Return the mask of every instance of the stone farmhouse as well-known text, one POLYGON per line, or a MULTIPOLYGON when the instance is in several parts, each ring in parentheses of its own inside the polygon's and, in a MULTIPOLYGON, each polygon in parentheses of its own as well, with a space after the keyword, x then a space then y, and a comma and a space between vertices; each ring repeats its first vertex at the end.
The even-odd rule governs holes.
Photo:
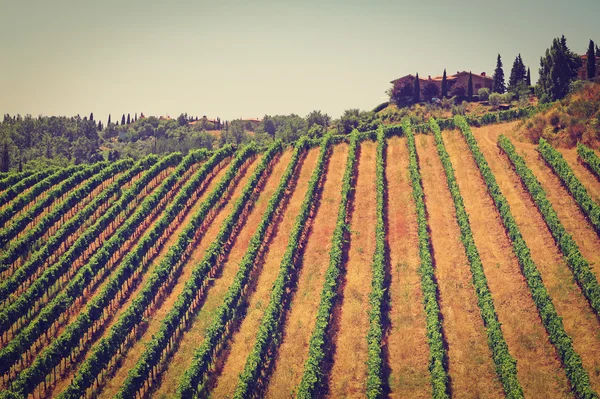
MULTIPOLYGON (((447 75, 448 94, 450 94, 455 87, 463 87, 466 93, 468 85, 469 76, 469 72, 465 71, 457 71, 457 73, 452 75, 447 75)), ((493 78, 489 76, 484 72, 480 74, 472 73, 473 87, 473 93, 476 95, 479 89, 484 88, 492 89, 493 82, 493 78)), ((441 86, 443 77, 439 76, 433 77, 429 76, 425 79, 419 77, 420 87, 422 95, 425 85, 432 82, 437 85, 441 95, 441 86)), ((395 85, 397 82, 406 83, 404 82, 411 83, 416 79, 414 75, 410 74, 392 81, 390 82, 395 85)))

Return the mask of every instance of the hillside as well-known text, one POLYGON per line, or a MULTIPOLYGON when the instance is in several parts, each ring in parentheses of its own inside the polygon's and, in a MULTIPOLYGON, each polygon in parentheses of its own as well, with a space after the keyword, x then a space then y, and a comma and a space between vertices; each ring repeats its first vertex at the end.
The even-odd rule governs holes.
MULTIPOLYGON (((304 137, 287 147, 277 140, 264 151, 253 144, 157 156, 34 173, 2 175, 0 182, 0 302, 0 398, 154 397, 274 398, 291 397, 451 397, 591 397, 600 390, 600 271, 594 265, 600 261, 600 159, 595 151, 554 148, 542 139, 539 145, 524 141, 521 120, 472 128, 460 115, 451 121, 455 129, 441 131, 433 119, 425 125, 383 125, 376 131, 312 139, 304 137), (426 128, 430 134, 414 134, 426 128)), ((573 98, 561 107, 572 109, 579 99, 573 98)))
POLYGON ((537 143, 541 137, 559 147, 571 148, 575 146, 577 142, 581 142, 596 149, 600 148, 600 81, 582 84, 578 89, 543 112, 534 116, 519 126, 520 136, 531 142, 537 143))

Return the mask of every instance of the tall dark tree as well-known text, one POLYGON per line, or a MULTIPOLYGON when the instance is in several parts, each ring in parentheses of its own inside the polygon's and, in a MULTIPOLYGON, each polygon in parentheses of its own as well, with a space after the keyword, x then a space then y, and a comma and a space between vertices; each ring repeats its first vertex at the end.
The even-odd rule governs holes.
POLYGON ((89 118, 90 121, 94 121, 94 117, 93 112, 91 112, 89 118))
POLYGON ((527 69, 526 82, 527 86, 531 86, 531 74, 529 66, 527 69))
POLYGON ((130 114, 128 112, 127 117, 126 123, 129 125, 131 122, 130 114))
POLYGON ((137 113, 136 111, 134 121, 137 121, 138 118, 137 113))
POLYGON ((101 131, 103 130, 103 125, 101 121, 99 121, 98 124, 98 130, 101 131))
POLYGON ((420 101, 420 94, 421 96, 420 87, 419 77, 418 72, 414 81, 413 92, 413 102, 415 103, 419 103, 420 101))
POLYGON ((442 98, 446 98, 448 94, 447 80, 446 69, 444 69, 441 86, 441 96, 442 98))
POLYGON ((527 72, 523 62, 520 53, 514 61, 509 80, 509 91, 517 90, 515 89, 522 83, 526 83, 526 76, 527 72))
POLYGON ((7 172, 9 171, 10 163, 10 159, 8 143, 4 142, 2 150, 2 163, 1 172, 7 172))
POLYGON ((121 120, 121 124, 122 126, 125 125, 126 121, 125 114, 123 114, 121 120))
POLYGON ((111 124, 111 115, 109 114, 108 118, 107 125, 111 124))
POLYGON ((496 67, 493 78, 493 86, 492 88, 493 92, 503 94, 506 90, 505 79, 503 69, 503 65, 500 54, 498 54, 496 67))
POLYGON ((473 85, 472 74, 470 71, 469 76, 467 91, 467 98, 469 102, 471 102, 473 98, 473 85))
POLYGON ((578 76, 578 70, 582 64, 580 57, 569 49, 566 43, 566 39, 564 35, 560 38, 555 38, 551 46, 540 60, 539 79, 536 90, 539 97, 543 100, 555 100, 560 99, 567 95, 569 91, 569 85, 578 76))
POLYGON ((595 47, 595 49, 596 57, 600 57, 600 46, 599 48, 597 44, 595 47))
POLYGON ((596 59, 594 42, 590 39, 588 50, 586 54, 587 56, 587 78, 589 79, 593 79, 596 75, 596 59))

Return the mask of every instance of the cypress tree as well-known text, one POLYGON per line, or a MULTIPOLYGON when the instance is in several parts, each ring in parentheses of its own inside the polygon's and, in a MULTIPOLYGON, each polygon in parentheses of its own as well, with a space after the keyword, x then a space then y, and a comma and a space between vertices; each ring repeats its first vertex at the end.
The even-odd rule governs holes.
POLYGON ((594 42, 590 39, 588 50, 586 56, 587 54, 587 78, 589 79, 593 79, 596 75, 595 49, 594 42))
POLYGON ((496 67, 493 78, 493 89, 492 87, 493 92, 503 94, 506 90, 505 79, 503 69, 503 65, 500 54, 498 54, 496 67))
POLYGON ((99 121, 98 124, 98 130, 101 131, 103 130, 103 125, 101 121, 99 121))
POLYGON ((528 66, 527 70, 526 81, 527 86, 531 86, 531 76, 530 69, 528 66))
POLYGON ((134 121, 137 121, 138 118, 137 113, 138 112, 135 113, 135 117, 134 121))
POLYGON ((9 153, 8 143, 6 141, 3 145, 2 162, 2 167, 1 171, 4 172, 8 172, 10 164, 9 153))
POLYGON ((94 121, 94 117, 93 113, 94 112, 90 113, 89 119, 90 121, 94 121))
POLYGON ((469 102, 471 102, 473 97, 473 87, 472 74, 470 71, 469 76, 467 92, 467 97, 469 102))
POLYGON ((132 123, 131 122, 130 114, 128 112, 126 123, 128 124, 132 123))
POLYGON ((446 98, 447 96, 447 82, 446 69, 444 69, 442 81, 441 86, 441 96, 442 98, 446 98))
POLYGON ((596 52, 595 56, 597 57, 600 57, 600 46, 599 48, 597 44, 595 47, 595 54, 596 52))
POLYGON ((125 125, 126 121, 125 114, 123 114, 121 120, 121 124, 122 126, 125 125))
POLYGON ((517 88, 520 83, 526 83, 526 75, 527 73, 523 62, 520 53, 514 61, 509 80, 509 90, 512 91, 517 88))
POLYGON ((111 116, 109 113, 107 125, 111 124, 111 116))
POLYGON ((415 103, 419 103, 420 101, 420 85, 418 72, 414 81, 413 92, 413 102, 415 103))

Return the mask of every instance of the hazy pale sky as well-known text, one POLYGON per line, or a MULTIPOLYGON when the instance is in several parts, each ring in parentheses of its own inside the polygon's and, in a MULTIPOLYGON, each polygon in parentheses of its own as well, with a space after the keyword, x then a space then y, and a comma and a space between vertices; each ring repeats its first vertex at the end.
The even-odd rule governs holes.
POLYGON ((441 74, 445 67, 450 74, 460 70, 493 73, 497 53, 502 55, 507 78, 516 54, 521 53, 525 64, 531 67, 533 80, 537 80, 540 57, 555 37, 565 34, 572 51, 585 53, 590 38, 600 43, 600 0, 514 0, 332 1, 172 1, 0 0, 0 113, 39 115, 94 115, 105 122, 110 112, 114 122, 122 113, 176 116, 183 112, 196 116, 220 117, 224 119, 294 113, 305 115, 313 109, 319 109, 337 118, 347 108, 371 109, 385 100, 390 80, 417 71, 423 76, 441 74))

